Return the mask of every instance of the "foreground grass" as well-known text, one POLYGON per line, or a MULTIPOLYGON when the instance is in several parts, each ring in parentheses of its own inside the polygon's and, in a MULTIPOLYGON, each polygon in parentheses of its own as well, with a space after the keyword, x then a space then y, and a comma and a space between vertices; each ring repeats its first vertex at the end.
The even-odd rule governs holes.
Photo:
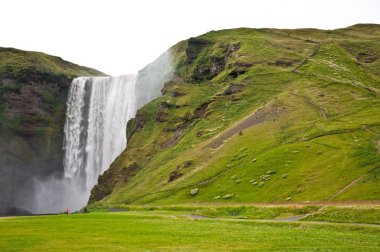
POLYGON ((65 215, 0 219, 0 251, 43 251, 47 250, 60 251, 74 250, 89 251, 215 251, 248 250, 267 251, 271 250, 286 251, 377 251, 380 245, 380 228, 376 226, 370 226, 350 224, 322 224, 306 222, 279 223, 229 219, 192 219, 180 213, 169 212, 138 212, 133 211, 118 213, 101 213, 81 214, 65 216, 65 215))
POLYGON ((331 206, 322 209, 306 217, 304 220, 321 221, 335 222, 350 223, 348 222, 355 223, 363 223, 376 224, 380 224, 380 208, 363 208, 359 207, 355 208, 347 208, 331 206))

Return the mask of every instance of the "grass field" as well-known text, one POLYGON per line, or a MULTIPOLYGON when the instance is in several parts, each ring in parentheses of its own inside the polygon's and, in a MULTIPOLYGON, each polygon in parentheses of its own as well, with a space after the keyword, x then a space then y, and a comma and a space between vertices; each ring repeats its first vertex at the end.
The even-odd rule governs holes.
POLYGON ((380 226, 373 225, 301 222, 280 222, 244 220, 224 218, 204 219, 193 218, 181 212, 167 211, 131 211, 127 212, 78 214, 47 216, 5 218, 0 220, 0 251, 147 251, 274 251, 378 251, 380 244, 380 226))

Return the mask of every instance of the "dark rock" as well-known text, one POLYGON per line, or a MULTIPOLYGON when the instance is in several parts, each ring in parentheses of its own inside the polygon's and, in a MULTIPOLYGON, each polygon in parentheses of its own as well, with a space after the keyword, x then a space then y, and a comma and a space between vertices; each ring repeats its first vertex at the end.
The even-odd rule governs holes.
POLYGON ((211 67, 209 71, 210 75, 209 78, 211 78, 211 79, 216 76, 225 69, 226 61, 226 57, 211 57, 211 61, 212 63, 211 67))
POLYGON ((135 132, 138 132, 142 130, 147 120, 145 115, 138 111, 135 117, 135 118, 130 119, 127 123, 126 132, 127 140, 129 140, 135 132))
POLYGON ((191 37, 188 41, 188 46, 186 50, 187 59, 187 63, 190 64, 192 64, 196 59, 198 55, 207 45, 211 44, 212 43, 208 41, 203 39, 191 37))
POLYGON ((196 119, 204 117, 205 114, 209 105, 212 102, 207 102, 205 103, 204 103, 199 107, 195 110, 194 115, 194 119, 196 119))
POLYGON ((100 200, 111 194, 117 182, 125 183, 131 179, 142 168, 135 162, 128 166, 123 168, 118 172, 111 168, 111 169, 105 171, 103 174, 98 177, 98 183, 93 188, 90 195, 89 202, 90 203, 100 200))
POLYGON ((242 90, 244 86, 245 85, 234 83, 232 83, 223 93, 223 95, 229 95, 237 93, 242 91, 242 90))
POLYGON ((183 165, 184 168, 187 168, 191 166, 192 165, 192 161, 188 160, 189 161, 185 161, 185 163, 183 165))
POLYGON ((194 68, 191 78, 194 82, 199 82, 212 79, 218 75, 225 70, 228 59, 233 56, 234 53, 240 49, 240 43, 230 44, 224 48, 222 54, 214 55, 210 53, 210 57, 197 62, 196 61, 197 58, 203 50, 209 50, 211 42, 204 40, 191 38, 188 42, 188 47, 186 51, 187 55, 187 64, 192 64, 196 62, 197 64, 194 68))
POLYGON ((183 177, 183 173, 180 172, 176 170, 175 170, 171 172, 169 177, 168 182, 171 182, 181 177, 182 175, 183 177))
POLYGON ((359 52, 356 57, 356 58, 359 62, 366 63, 371 63, 377 60, 378 57, 377 56, 374 52, 370 51, 365 51, 367 52, 359 52))
POLYGON ((280 66, 287 67, 292 66, 294 62, 292 60, 280 59, 281 60, 277 60, 275 63, 275 65, 280 66))
POLYGON ((168 114, 164 109, 160 108, 160 110, 159 108, 156 114, 156 117, 155 118, 157 122, 166 122, 168 118, 168 114))
POLYGON ((141 168, 136 162, 134 162, 128 166, 121 169, 120 175, 122 176, 123 180, 123 181, 127 181, 137 173, 141 168))
POLYGON ((198 138, 202 136, 203 136, 204 132, 204 131, 201 130, 201 131, 196 132, 196 137, 198 137, 198 138))
POLYGON ((178 90, 173 90, 172 95, 172 97, 177 97, 184 96, 187 94, 178 90))
POLYGON ((160 107, 163 108, 172 108, 177 107, 175 105, 170 103, 167 101, 163 101, 160 103, 160 107))
POLYGON ((232 56, 233 53, 238 51, 240 48, 240 43, 233 43, 235 44, 230 44, 228 47, 227 53, 226 56, 226 60, 225 60, 227 63, 228 58, 232 56))
POLYGON ((237 62, 229 66, 229 68, 233 68, 233 69, 229 74, 231 77, 235 79, 236 78, 240 75, 241 75, 245 73, 249 70, 249 68, 253 66, 253 64, 249 63, 237 62))

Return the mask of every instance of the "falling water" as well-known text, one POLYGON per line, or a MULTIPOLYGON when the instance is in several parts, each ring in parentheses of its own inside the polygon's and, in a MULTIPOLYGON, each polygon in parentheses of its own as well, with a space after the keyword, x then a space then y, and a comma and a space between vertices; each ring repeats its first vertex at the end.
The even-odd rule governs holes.
POLYGON ((65 127, 65 139, 64 146, 65 154, 64 159, 65 177, 69 179, 74 179, 81 183, 85 191, 89 192, 96 182, 99 175, 107 169, 115 158, 124 150, 126 146, 125 127, 129 119, 133 118, 136 112, 135 89, 136 79, 136 75, 124 75, 117 77, 81 77, 74 80, 71 85, 67 105, 67 113, 65 127))
POLYGON ((64 166, 64 178, 54 178, 44 181, 36 181, 35 185, 37 193, 33 213, 59 212, 67 208, 78 210, 86 204, 92 188, 97 182, 98 176, 104 172, 127 145, 126 132, 127 121, 134 117, 138 109, 147 103, 161 95, 161 90, 165 82, 172 79, 172 73, 169 52, 165 52, 155 61, 147 66, 136 75, 124 75, 116 77, 81 77, 74 79, 70 87, 67 103, 66 120, 64 127, 64 141, 63 148, 65 153, 63 162, 64 166))

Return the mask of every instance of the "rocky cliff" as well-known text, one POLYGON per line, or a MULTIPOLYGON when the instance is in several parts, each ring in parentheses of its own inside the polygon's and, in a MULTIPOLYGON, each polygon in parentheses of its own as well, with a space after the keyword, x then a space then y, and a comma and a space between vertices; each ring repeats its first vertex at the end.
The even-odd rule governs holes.
POLYGON ((0 186, 0 214, 11 212, 19 212, 29 208, 33 202, 33 180, 43 180, 50 176, 61 176, 63 171, 62 162, 63 126, 65 117, 67 93, 72 79, 78 76, 103 75, 101 72, 65 61, 60 58, 37 52, 30 52, 9 48, 0 48, 0 186))

